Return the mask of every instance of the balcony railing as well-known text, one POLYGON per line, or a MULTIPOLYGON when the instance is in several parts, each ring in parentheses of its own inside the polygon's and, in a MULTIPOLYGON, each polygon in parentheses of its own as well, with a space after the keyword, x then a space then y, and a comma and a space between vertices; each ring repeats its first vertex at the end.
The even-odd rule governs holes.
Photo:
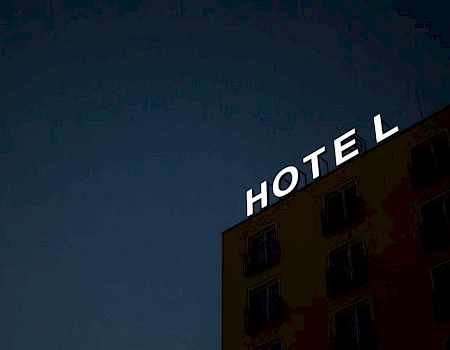
POLYGON ((326 272, 327 291, 328 297, 334 297, 341 294, 354 287, 362 286, 368 282, 368 262, 367 258, 358 261, 358 265, 354 264, 353 272, 347 271, 341 271, 336 267, 329 267, 326 272))
POLYGON ((322 231, 323 235, 327 237, 332 235, 336 233, 340 230, 348 226, 361 221, 364 216, 364 204, 362 198, 358 197, 357 200, 352 203, 347 204, 345 213, 344 210, 338 211, 334 211, 329 208, 327 208, 321 211, 322 231))
POLYGON ((278 264, 280 260, 279 243, 277 240, 265 240, 264 243, 256 248, 251 248, 248 253, 244 253, 244 275, 248 277, 254 276, 259 273, 272 267, 278 264))
POLYGON ((261 331, 268 327, 272 326, 281 322, 283 314, 282 311, 282 299, 279 297, 272 297, 267 304, 254 306, 245 309, 245 332, 248 334, 253 334, 257 332, 261 331))

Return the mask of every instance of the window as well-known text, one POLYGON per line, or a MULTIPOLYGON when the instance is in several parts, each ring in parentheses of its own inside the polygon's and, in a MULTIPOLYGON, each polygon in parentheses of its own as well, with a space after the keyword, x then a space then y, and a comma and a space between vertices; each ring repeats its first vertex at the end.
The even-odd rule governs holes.
POLYGON ((444 350, 450 350, 450 338, 448 338, 444 340, 444 350))
POLYGON ((279 247, 275 225, 273 225, 268 228, 260 232, 249 237, 248 241, 247 252, 244 256, 244 272, 246 276, 250 277, 275 265, 279 262, 279 247))
POLYGON ((450 321, 450 262, 447 262, 436 267, 431 270, 431 274, 433 294, 433 306, 435 314, 436 321, 441 322, 450 321))
POLYGON ((370 305, 368 301, 364 301, 334 313, 334 333, 333 340, 334 350, 373 350, 377 349, 376 335, 371 310, 370 305))
POLYGON ((357 190, 356 183, 352 182, 339 189, 327 194, 324 198, 324 206, 325 208, 322 212, 322 222, 323 232, 325 235, 329 235, 346 226, 357 222, 362 217, 361 202, 357 190))
POLYGON ((332 249, 329 253, 329 267, 327 271, 327 283, 328 295, 332 297, 344 292, 352 287, 361 285, 368 282, 368 265, 363 242, 358 239, 354 239, 348 243, 332 249))
POLYGON ((417 189, 423 187, 436 181, 445 176, 450 175, 450 148, 447 134, 442 132, 436 136, 417 146, 411 150, 411 175, 413 182, 413 187, 417 189))
POLYGON ((246 311, 246 332, 250 333, 258 331, 281 320, 281 302, 279 294, 279 280, 278 279, 269 282, 260 287, 249 290, 249 301, 248 308, 246 311))
POLYGON ((445 195, 426 203, 420 206, 421 222, 422 243, 424 250, 429 252, 450 246, 450 195, 445 195))

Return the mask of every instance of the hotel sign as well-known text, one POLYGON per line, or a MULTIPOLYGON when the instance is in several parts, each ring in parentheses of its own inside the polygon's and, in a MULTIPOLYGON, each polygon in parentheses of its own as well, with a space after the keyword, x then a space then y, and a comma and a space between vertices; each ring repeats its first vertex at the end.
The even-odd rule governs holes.
MULTIPOLYGON (((276 197, 281 198, 289 194, 297 187, 299 180, 299 171, 296 166, 291 165, 284 168, 278 172, 273 181, 273 193, 276 197), (291 179, 288 187, 283 189, 280 186, 280 182, 286 174, 290 174, 291 179)), ((359 150, 355 149, 350 152, 343 153, 356 145, 356 129, 354 128, 334 140, 334 151, 336 166, 339 166, 353 158, 359 154, 359 150)), ((254 196, 253 189, 248 189, 246 193, 247 211, 247 217, 254 214, 254 204, 260 202, 261 209, 265 208, 268 204, 268 181, 263 181, 260 185, 260 193, 254 196)), ((324 146, 303 157, 303 164, 310 163, 313 180, 320 176, 319 157, 321 154, 326 153, 326 147, 324 146)), ((382 119, 380 113, 373 118, 373 120, 376 142, 378 143, 390 137, 399 131, 398 125, 387 131, 383 131, 382 119)))

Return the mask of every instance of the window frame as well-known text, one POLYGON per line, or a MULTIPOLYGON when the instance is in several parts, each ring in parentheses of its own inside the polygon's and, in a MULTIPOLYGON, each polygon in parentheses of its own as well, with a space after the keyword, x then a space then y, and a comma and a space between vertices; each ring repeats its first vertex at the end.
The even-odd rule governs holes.
POLYGON ((442 308, 442 296, 447 294, 441 292, 437 292, 435 284, 435 280, 433 277, 433 271, 447 264, 448 273, 450 274, 450 260, 446 260, 429 268, 431 286, 432 290, 432 305, 434 316, 435 322, 440 324, 443 323, 447 324, 450 323, 450 295, 445 298, 449 300, 444 302, 444 308, 442 308), (438 311, 437 306, 439 306, 439 311, 445 309, 446 313, 442 314, 438 311))
POLYGON ((336 314, 345 310, 349 308, 353 308, 352 312, 355 317, 356 321, 356 333, 358 340, 358 348, 359 346, 359 335, 360 331, 358 321, 358 314, 357 316, 358 305, 361 304, 367 303, 369 307, 370 314, 372 322, 375 322, 373 307, 374 301, 373 296, 369 295, 359 299, 352 303, 336 309, 331 313, 332 321, 332 325, 331 330, 333 336, 336 336, 336 314))
MULTIPOLYGON (((433 196, 425 200, 418 203, 417 206, 418 210, 417 214, 419 227, 421 232, 419 237, 422 243, 424 240, 423 236, 424 232, 421 230, 427 226, 423 218, 422 212, 424 206, 429 204, 433 202, 438 202, 444 211, 445 221, 446 219, 448 229, 450 235, 450 205, 448 209, 445 201, 450 201, 450 188, 433 196)), ((428 248, 424 247, 424 249, 429 249, 428 253, 436 250, 439 250, 439 248, 432 248, 428 247, 428 248)), ((445 246, 442 246, 442 250, 446 248, 445 246)))
MULTIPOLYGON (((331 194, 335 193, 339 193, 341 197, 341 201, 343 205, 344 221, 343 226, 329 232, 325 233, 323 230, 324 228, 322 227, 322 231, 325 236, 332 236, 348 226, 356 223, 359 221, 348 223, 348 208, 347 201, 344 195, 345 190, 353 186, 355 187, 356 191, 356 196, 359 201, 361 201, 361 194, 356 176, 351 177, 353 178, 348 179, 337 186, 329 190, 322 195, 322 208, 321 213, 325 213, 326 220, 326 225, 329 225, 328 217, 329 207, 328 202, 328 198, 331 194)), ((361 211, 359 214, 360 217, 364 215, 361 211)), ((358 207, 360 204, 358 202, 358 207)))
MULTIPOLYGON (((450 259, 445 261, 444 261, 429 268, 430 277, 432 289, 433 294, 434 293, 436 292, 435 283, 433 277, 433 270, 440 268, 440 267, 445 265, 449 265, 448 269, 449 268, 450 270, 450 259)), ((450 296, 449 297, 450 299, 450 296)))
POLYGON ((266 317, 267 315, 266 321, 270 321, 270 313, 269 315, 270 309, 269 290, 271 286, 276 284, 278 287, 278 298, 281 299, 281 279, 280 275, 276 275, 269 278, 247 289, 247 298, 246 309, 250 311, 251 309, 251 302, 250 304, 251 296, 252 292, 257 291, 260 289, 264 288, 266 292, 266 317))
MULTIPOLYGON (((426 205, 435 201, 439 201, 441 203, 439 204, 444 204, 444 208, 445 214, 447 214, 447 210, 449 210, 450 208, 447 209, 444 202, 446 200, 450 200, 450 189, 449 189, 434 195, 434 196, 427 199, 418 203, 418 209, 419 219, 420 223, 424 223, 422 215, 422 208, 425 204, 426 205)), ((447 224, 448 222, 450 228, 450 219, 447 218, 447 224)))
POLYGON ((326 210, 329 208, 328 203, 327 197, 332 194, 336 192, 340 194, 342 200, 344 212, 345 219, 347 219, 348 214, 347 211, 347 205, 348 207, 346 200, 344 196, 344 193, 346 189, 352 187, 352 185, 354 185, 356 189, 356 194, 359 199, 360 197, 360 190, 359 192, 357 177, 355 176, 350 179, 349 179, 338 186, 324 193, 322 197, 322 209, 326 210))
POLYGON ((443 350, 450 350, 450 336, 445 338, 443 340, 443 350), (449 347, 446 347, 446 346, 448 342, 449 347))
POLYGON ((243 258, 244 268, 244 275, 247 277, 253 277, 273 267, 279 263, 280 256, 279 225, 278 221, 275 220, 257 230, 255 230, 251 233, 246 236, 245 243, 243 258), (263 234, 263 241, 265 245, 263 250, 264 258, 263 262, 258 264, 254 266, 251 263, 253 258, 252 257, 253 252, 251 247, 253 246, 252 240, 258 239, 256 238, 263 234), (267 234, 273 230, 275 234, 275 241, 277 245, 276 249, 277 249, 276 253, 277 255, 273 261, 269 259, 267 241, 267 234), (256 270, 252 270, 252 266, 257 268, 256 270))
POLYGON ((353 237, 334 246, 329 249, 327 253, 328 264, 328 268, 332 269, 333 265, 331 259, 333 251, 339 250, 344 248, 347 246, 346 251, 347 249, 347 256, 350 269, 351 277, 351 283, 354 281, 353 260, 351 257, 351 248, 356 245, 360 243, 362 244, 363 253, 366 258, 368 257, 366 243, 363 237, 353 237))
MULTIPOLYGON (((250 242, 251 240, 256 238, 259 234, 264 234, 264 241, 268 241, 267 240, 266 234, 271 231, 269 230, 273 227, 275 230, 275 237, 277 242, 279 242, 278 225, 278 221, 274 221, 267 225, 266 225, 260 229, 253 232, 246 236, 246 248, 245 250, 248 255, 250 252, 250 242)), ((267 255, 267 252, 265 252, 265 255, 267 255)), ((267 259, 267 256, 264 257, 267 259)))
MULTIPOLYGON (((432 156, 434 165, 434 170, 437 175, 437 182, 445 175, 439 174, 439 170, 435 152, 434 145, 441 137, 446 139, 450 148, 450 134, 448 128, 444 127, 445 128, 440 129, 432 134, 421 140, 417 143, 409 147, 408 152, 409 158, 409 162, 411 166, 411 169, 414 173, 414 163, 412 155, 413 151, 417 149, 426 148, 431 149, 432 156)), ((415 183, 414 174, 412 173, 412 178, 413 186, 420 189, 429 185, 435 181, 428 183, 426 182, 419 185, 415 183)))
POLYGON ((276 275, 276 276, 265 280, 262 282, 252 287, 249 287, 247 293, 247 306, 250 310, 250 297, 251 293, 260 289, 266 289, 267 303, 269 303, 269 287, 275 284, 278 284, 278 297, 280 297, 281 293, 281 280, 280 275, 276 275))

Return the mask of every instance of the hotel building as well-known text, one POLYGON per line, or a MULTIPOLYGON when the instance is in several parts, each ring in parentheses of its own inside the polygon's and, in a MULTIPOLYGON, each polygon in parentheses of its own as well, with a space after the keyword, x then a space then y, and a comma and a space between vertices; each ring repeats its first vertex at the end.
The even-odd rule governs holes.
POLYGON ((222 240, 222 350, 291 350, 296 349, 319 350, 386 350, 411 349, 450 350, 450 106, 449 106, 390 138, 313 182, 297 190, 223 233, 222 240))

